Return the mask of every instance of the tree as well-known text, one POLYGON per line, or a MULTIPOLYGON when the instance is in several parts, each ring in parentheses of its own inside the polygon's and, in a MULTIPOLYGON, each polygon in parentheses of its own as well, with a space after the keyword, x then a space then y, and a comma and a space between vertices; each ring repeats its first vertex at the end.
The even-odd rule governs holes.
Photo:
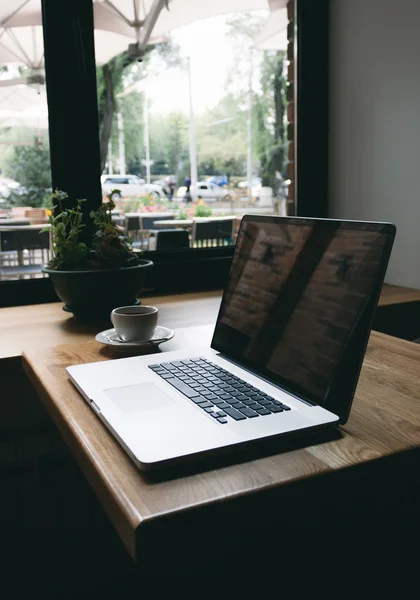
POLYGON ((120 101, 117 96, 122 90, 125 82, 129 85, 144 78, 149 71, 174 65, 179 64, 179 47, 170 40, 155 46, 147 46, 146 54, 141 65, 126 52, 121 53, 102 66, 97 68, 97 79, 100 149, 101 172, 104 170, 108 151, 108 145, 111 137, 115 116, 118 111, 120 101))
POLYGON ((257 146, 261 164, 261 175, 263 185, 271 186, 277 195, 281 180, 278 176, 279 173, 284 179, 286 175, 287 160, 286 115, 287 103, 286 96, 287 82, 285 62, 285 52, 279 51, 275 52, 266 52, 263 61, 261 71, 261 94, 255 99, 257 131, 257 146))
POLYGON ((8 198, 9 203, 16 206, 28 206, 37 207, 44 206, 48 199, 51 188, 51 178, 50 157, 48 147, 41 143, 36 138, 33 146, 18 146, 14 147, 12 158, 7 167, 7 174, 13 179, 19 182, 21 187, 18 191, 13 191, 8 198))
POLYGON ((110 140, 115 113, 117 112, 117 100, 116 95, 122 88, 122 76, 125 69, 132 64, 133 60, 126 51, 120 55, 115 57, 105 64, 97 69, 98 112, 99 116, 100 157, 101 167, 101 173, 104 170, 108 151, 108 145, 110 140))
MULTIPOLYGON (((281 180, 278 175, 285 177, 287 162, 286 115, 287 105, 286 97, 287 81, 285 62, 286 57, 284 51, 257 53, 251 50, 252 42, 264 22, 259 16, 244 14, 232 18, 229 22, 232 34, 238 39, 242 47, 242 57, 247 51, 254 64, 254 79, 258 79, 258 89, 253 94, 253 124, 254 156, 256 151, 260 166, 260 173, 263 185, 271 186, 277 195, 281 180)), ((247 81, 246 72, 246 61, 240 60, 237 64, 230 77, 231 81, 237 84, 241 81, 247 81)), ((249 91, 244 88, 243 93, 249 91)))

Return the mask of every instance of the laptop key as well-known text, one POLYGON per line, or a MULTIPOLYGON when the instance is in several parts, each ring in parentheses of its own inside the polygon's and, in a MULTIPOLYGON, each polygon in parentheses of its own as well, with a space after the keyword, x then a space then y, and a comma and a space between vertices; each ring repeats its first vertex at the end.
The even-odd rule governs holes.
POLYGON ((227 403, 225 402, 221 402, 219 403, 218 401, 217 406, 220 409, 226 410, 225 409, 230 407, 231 406, 227 403))
POLYGON ((198 396, 196 397, 190 398, 194 403, 199 404, 205 402, 207 402, 207 398, 206 398, 203 396, 198 396))
POLYGON ((198 407, 199 406, 204 409, 211 408, 213 412, 213 404, 214 403, 205 401, 206 402, 202 402, 198 403, 198 407))
POLYGON ((260 416, 258 414, 258 413, 251 409, 247 407, 245 407, 240 409, 239 409, 245 416, 251 418, 260 416))
POLYGON ((222 418, 220 417, 216 419, 218 420, 217 421, 222 424, 224 424, 228 423, 227 419, 226 418, 222 418))
POLYGON ((212 412, 214 411, 213 407, 204 407, 201 405, 199 406, 202 408, 204 408, 205 412, 206 412, 212 416, 215 416, 216 413, 212 412))
POLYGON ((258 394, 256 395, 251 395, 247 396, 251 398, 255 401, 260 402, 260 400, 265 400, 265 398, 258 394))
POLYGON ((173 375, 168 372, 166 373, 162 374, 158 374, 164 379, 168 379, 173 378, 173 375))
POLYGON ((189 386, 175 378, 165 379, 169 383, 179 391, 189 398, 191 398, 201 395, 197 391, 189 387, 189 386))
POLYGON ((225 404, 225 401, 220 399, 221 398, 219 398, 211 400, 216 406, 220 406, 221 404, 225 404))
POLYGON ((246 408, 246 407, 247 406, 240 402, 231 402, 230 405, 236 409, 241 410, 239 409, 246 408))
POLYGON ((263 416, 266 415, 271 414, 271 413, 268 409, 264 408, 260 407, 262 408, 257 408, 255 409, 258 414, 263 416))
POLYGON ((283 409, 280 407, 274 404, 270 404, 265 406, 265 408, 269 410, 273 413, 276 413, 283 412, 283 409))
POLYGON ((177 370, 177 367, 172 365, 171 363, 163 363, 160 365, 170 371, 177 370))
POLYGON ((216 400, 219 398, 214 393, 210 392, 207 390, 206 392, 202 392, 202 394, 200 394, 206 398, 206 399, 211 400, 216 400))
POLYGON ((248 408, 255 410, 258 408, 261 408, 259 404, 258 403, 255 403, 251 404, 247 404, 248 408))
POLYGON ((281 408, 285 411, 288 411, 292 409, 288 406, 284 404, 281 404, 281 408))
POLYGON ((216 394, 220 396, 220 395, 224 394, 224 390, 223 390, 216 386, 212 386, 212 388, 207 388, 211 391, 216 394))
POLYGON ((225 408, 224 411, 225 413, 237 421, 246 419, 246 416, 233 408, 229 407, 230 408, 225 408))
POLYGON ((244 405, 251 406, 249 405, 254 405, 256 404, 254 400, 252 399, 247 399, 242 401, 244 405))
POLYGON ((229 394, 225 393, 224 393, 220 395, 220 398, 227 401, 233 401, 234 399, 234 397, 229 394))

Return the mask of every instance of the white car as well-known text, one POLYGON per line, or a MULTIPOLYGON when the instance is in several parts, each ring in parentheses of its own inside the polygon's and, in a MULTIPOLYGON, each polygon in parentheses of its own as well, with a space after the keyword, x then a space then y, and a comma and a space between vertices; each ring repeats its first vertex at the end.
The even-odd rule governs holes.
POLYGON ((12 190, 16 190, 20 187, 19 183, 11 179, 4 177, 0 177, 0 199, 3 201, 8 198, 12 190))
MULTIPOLYGON (((197 182, 197 191, 196 195, 198 199, 202 199, 207 202, 211 202, 219 200, 230 200, 232 196, 230 191, 226 189, 222 188, 215 184, 207 181, 197 182)), ((178 189, 177 194, 177 199, 182 200, 185 196, 187 187, 183 186, 178 189)), ((194 188, 195 187, 191 186, 190 190, 193 195, 194 193, 194 188)))
POLYGON ((120 190, 119 197, 131 197, 148 195, 158 197, 164 197, 165 195, 161 186, 154 184, 147 184, 145 180, 133 175, 111 174, 101 176, 102 193, 107 196, 114 189, 120 190))

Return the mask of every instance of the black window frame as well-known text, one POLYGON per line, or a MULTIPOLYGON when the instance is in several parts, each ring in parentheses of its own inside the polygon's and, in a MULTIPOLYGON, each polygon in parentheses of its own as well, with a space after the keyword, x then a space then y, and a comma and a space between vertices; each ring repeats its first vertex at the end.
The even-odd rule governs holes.
MULTIPOLYGON (((97 150, 99 145, 96 93, 96 70, 92 61, 93 25, 93 12, 91 0, 73 0, 67 3, 58 3, 54 0, 42 0, 47 91, 49 107, 50 137, 53 185, 87 199, 86 210, 96 207, 102 198, 97 150), (77 147, 87 165, 78 178, 74 178, 74 170, 69 168, 69 158, 77 147), (79 111, 74 109, 85 95, 80 90, 90 89, 90 102, 82 104, 86 115, 81 127, 79 111), (77 58, 62 67, 63 55, 77 58), (75 179, 83 187, 81 195, 73 183, 75 179), (86 144, 86 137, 97 137, 86 144), (63 19, 63 5, 68 12, 63 19), (56 27, 56 19, 60 19, 60 27, 56 27), (66 47, 66 53, 61 52, 64 43, 66 47), (91 173, 86 169, 93 164, 91 173), (94 103, 92 93, 95 87, 94 103), (55 93, 61 87, 60 94, 55 93)), ((296 215, 301 216, 328 217, 328 116, 329 0, 295 0, 296 69, 297 83, 295 92, 297 161, 296 184, 296 215)), ((155 263, 153 279, 144 295, 155 295, 224 288, 235 247, 228 247, 174 251, 145 252, 144 257, 149 258, 155 263)), ((58 300, 48 277, 23 280, 0 281, 0 307, 45 303, 58 300)))

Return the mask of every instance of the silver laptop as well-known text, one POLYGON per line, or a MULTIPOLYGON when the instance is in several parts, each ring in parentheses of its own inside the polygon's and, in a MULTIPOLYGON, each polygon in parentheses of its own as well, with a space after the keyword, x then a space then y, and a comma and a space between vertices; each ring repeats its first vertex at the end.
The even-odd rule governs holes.
POLYGON ((211 347, 197 355, 192 349, 67 367, 68 375, 76 387, 140 469, 151 470, 217 453, 230 451, 241 446, 285 436, 303 436, 316 429, 335 427, 347 420, 395 234, 393 224, 319 219, 246 215, 242 220, 231 268, 214 331, 211 347))

